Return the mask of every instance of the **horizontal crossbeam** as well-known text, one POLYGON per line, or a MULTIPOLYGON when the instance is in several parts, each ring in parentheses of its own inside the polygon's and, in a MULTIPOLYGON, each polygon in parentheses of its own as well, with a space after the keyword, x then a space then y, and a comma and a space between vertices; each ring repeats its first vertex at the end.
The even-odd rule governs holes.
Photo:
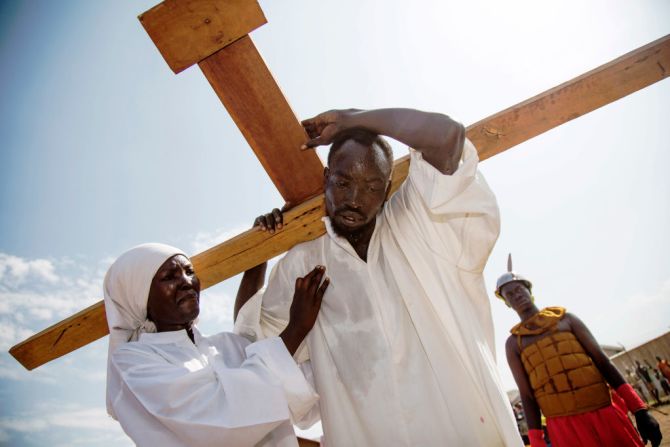
MULTIPOLYGON (((666 78, 670 64, 670 34, 574 79, 467 127, 467 135, 479 150, 480 159, 484 160, 544 132, 666 78)), ((321 219, 325 213, 323 194, 306 201, 286 212, 284 229, 274 234, 252 230, 247 231, 225 242, 191 257, 204 289, 281 254, 299 243, 313 239, 323 234, 325 230, 321 219)), ((29 370, 68 353, 105 335, 108 331, 102 301, 48 328, 11 348, 10 353, 29 370)), ((408 173, 409 163, 408 156, 397 160, 393 179, 394 189, 400 185, 408 173)))

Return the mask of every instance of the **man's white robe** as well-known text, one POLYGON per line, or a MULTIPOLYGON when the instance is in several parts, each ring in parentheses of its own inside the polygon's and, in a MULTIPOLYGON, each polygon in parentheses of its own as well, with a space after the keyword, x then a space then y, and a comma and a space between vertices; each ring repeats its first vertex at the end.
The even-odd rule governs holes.
POLYGON ((239 446, 294 447, 298 446, 291 422, 299 420, 314 406, 318 397, 279 338, 270 338, 254 343, 233 333, 222 333, 205 338, 194 328, 195 344, 188 338, 186 331, 143 333, 138 341, 124 344, 113 353, 110 364, 111 405, 124 430, 138 446, 155 447, 239 446))
POLYGON ((298 359, 311 365, 319 400, 325 443, 328 447, 371 446, 522 446, 508 399, 499 381, 494 354, 492 317, 482 272, 499 232, 499 215, 495 197, 477 169, 478 158, 475 147, 466 139, 462 162, 454 175, 444 175, 422 159, 421 152, 412 151, 409 177, 379 213, 368 250, 367 263, 361 260, 346 239, 337 236, 326 217, 327 234, 292 248, 272 271, 266 292, 251 299, 241 310, 234 330, 255 340, 276 334, 287 324, 296 277, 302 277, 317 265, 324 265, 330 281, 316 324, 306 339, 307 350, 298 353, 298 359))

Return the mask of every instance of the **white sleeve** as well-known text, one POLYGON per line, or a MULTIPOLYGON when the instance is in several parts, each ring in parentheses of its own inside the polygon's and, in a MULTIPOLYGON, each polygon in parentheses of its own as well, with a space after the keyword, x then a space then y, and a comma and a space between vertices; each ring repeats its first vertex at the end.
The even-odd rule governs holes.
MULTIPOLYGON (((318 399, 313 387, 313 380, 309 381, 305 378, 304 370, 298 366, 280 338, 273 337, 248 345, 245 350, 250 359, 255 356, 275 375, 282 387, 294 422, 301 421, 315 405, 318 399)), ((312 373, 310 367, 307 373, 312 373)))
MULTIPOLYGON (((297 426, 301 429, 308 429, 320 420, 320 407, 317 402, 301 419, 294 420, 296 426, 297 426)), ((311 366, 311 361, 307 360, 298 365, 305 378, 312 388, 315 389, 315 384, 313 370, 311 366)))
POLYGON ((478 159, 477 151, 471 142, 466 139, 464 145, 462 159, 458 169, 451 175, 443 174, 423 159, 421 152, 412 150, 408 178, 397 193, 390 199, 388 207, 393 216, 408 216, 410 229, 403 226, 403 231, 415 231, 425 240, 428 247, 438 255, 466 271, 479 273, 483 270, 489 255, 499 234, 500 226, 499 211, 495 197, 482 175, 477 169, 478 159))
POLYGON ((188 363, 181 365, 171 364, 155 353, 136 349, 121 349, 113 354, 111 373, 118 376, 121 389, 112 402, 115 414, 124 429, 138 445, 153 445, 173 437, 190 446, 210 446, 214 442, 234 446, 253 446, 281 423, 290 420, 289 404, 300 414, 318 398, 306 383, 300 384, 301 373, 293 363, 293 371, 284 369, 293 362, 281 341, 274 339, 247 347, 249 356, 238 368, 226 368, 219 365, 209 365, 201 369, 191 370, 188 363), (282 370, 278 375, 275 367, 282 370))

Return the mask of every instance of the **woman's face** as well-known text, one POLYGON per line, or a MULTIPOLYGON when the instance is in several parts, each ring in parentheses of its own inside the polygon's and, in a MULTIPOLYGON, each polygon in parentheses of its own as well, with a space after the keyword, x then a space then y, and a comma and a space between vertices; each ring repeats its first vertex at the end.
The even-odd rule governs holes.
POLYGON ((188 258, 183 255, 175 255, 164 262, 155 275, 152 281, 149 293, 147 308, 148 317, 156 324, 158 331, 173 330, 189 326, 199 313, 199 305, 200 283, 188 258))

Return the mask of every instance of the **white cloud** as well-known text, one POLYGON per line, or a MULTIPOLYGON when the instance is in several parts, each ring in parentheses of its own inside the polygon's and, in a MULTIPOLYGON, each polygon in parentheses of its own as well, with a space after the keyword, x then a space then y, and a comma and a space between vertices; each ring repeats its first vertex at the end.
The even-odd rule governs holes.
POLYGON ((0 253, 0 283, 16 286, 22 284, 29 279, 33 279, 50 283, 56 283, 59 279, 55 272, 55 268, 51 260, 44 259, 26 260, 22 258, 11 255, 0 253))
POLYGON ((6 351, 10 347, 18 341, 23 340, 34 334, 33 331, 21 325, 15 323, 9 318, 0 317, 0 350, 6 351))
POLYGON ((21 380, 24 378, 25 374, 15 366, 0 364, 0 381, 5 380, 21 380))
POLYGON ((45 417, 34 417, 32 418, 17 417, 13 418, 0 418, 0 428, 13 431, 24 432, 29 432, 38 431, 46 429, 49 425, 45 417))
POLYGON ((60 427, 75 428, 103 430, 117 429, 117 422, 110 417, 102 407, 95 408, 82 409, 61 413, 55 414, 49 418, 49 422, 54 426, 60 427))
POLYGON ((0 349, 4 350, 36 333, 47 326, 69 316, 96 301, 96 296, 83 295, 78 291, 59 290, 49 294, 27 293, 12 293, 0 292, 0 301, 9 301, 9 305, 4 304, 0 306, 0 349))
POLYGON ((16 292, 0 292, 0 300, 5 303, 0 309, 0 314, 13 314, 17 312, 28 313, 37 319, 52 319, 54 315, 60 316, 78 311, 83 307, 92 304, 95 300, 96 296, 91 296, 87 290, 75 287, 65 285, 61 287, 54 287, 51 291, 45 292, 27 290, 27 287, 16 292))
POLYGON ((102 280, 107 263, 78 262, 68 258, 54 260, 40 259, 26 259, 0 252, 0 349, 4 350, 47 326, 73 314, 101 299, 101 288, 102 280))
POLYGON ((64 408, 61 406, 57 409, 54 405, 54 408, 38 408, 30 412, 24 412, 12 417, 4 417, 0 418, 0 429, 7 431, 24 432, 30 432, 41 431, 53 428, 59 428, 93 430, 114 431, 118 431, 118 423, 108 416, 106 412, 102 407, 82 408, 64 408))
POLYGON ((48 363, 30 371, 26 370, 22 365, 7 352, 8 348, 17 340, 24 340, 35 331, 19 328, 14 322, 4 318, 0 318, 0 328, 9 328, 17 335, 6 338, 0 341, 3 346, 0 350, 0 391, 4 383, 13 382, 62 386, 93 387, 92 389, 103 389, 106 378, 107 343, 105 339, 94 342, 70 354, 48 363))
POLYGON ((201 321, 205 321, 220 327, 227 324, 232 327, 233 313, 233 307, 234 299, 225 293, 218 291, 207 290, 207 291, 203 293, 201 300, 201 321))
MULTIPOLYGON (((34 384, 58 385, 63 383, 62 378, 55 374, 53 369, 43 368, 31 371, 28 371, 6 352, 0 352, 0 386, 4 381, 27 382, 34 384)), ((84 376, 80 370, 71 371, 67 371, 70 376, 79 378, 84 376)))

